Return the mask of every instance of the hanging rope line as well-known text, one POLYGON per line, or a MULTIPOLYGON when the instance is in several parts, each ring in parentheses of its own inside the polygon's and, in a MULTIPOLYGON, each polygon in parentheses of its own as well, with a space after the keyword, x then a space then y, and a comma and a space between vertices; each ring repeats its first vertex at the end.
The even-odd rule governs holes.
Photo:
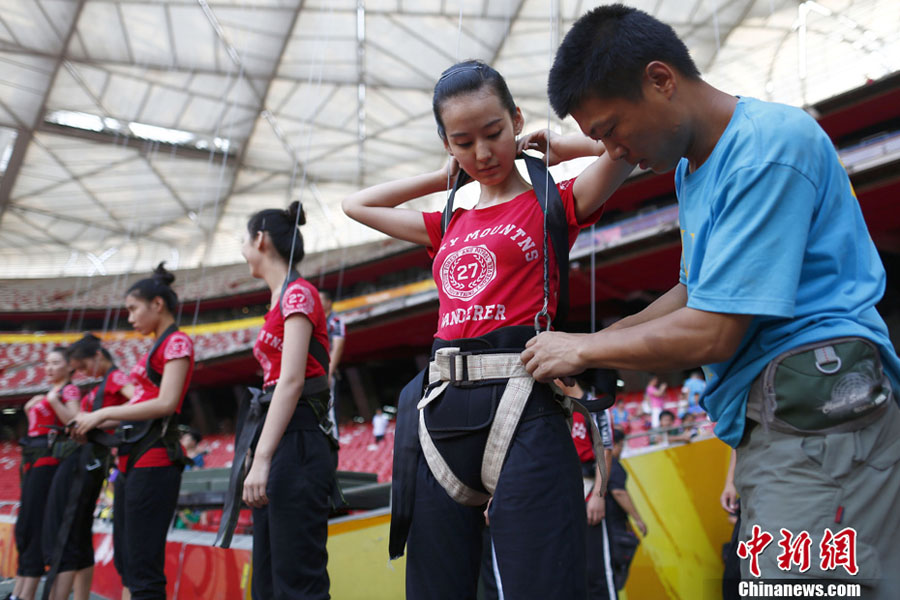
MULTIPOLYGON (((546 169, 543 220, 543 253, 544 295, 542 308, 535 316, 534 322, 536 333, 540 333, 542 330, 549 331, 552 324, 552 320, 549 314, 550 286, 548 239, 549 235, 547 219, 549 210, 550 154, 550 131, 552 115, 550 105, 548 100, 547 109, 547 144, 544 155, 544 160, 546 169), (547 324, 545 330, 541 323, 543 318, 547 324)), ((554 37, 556 13, 554 0, 550 1, 550 12, 548 46, 549 66, 552 66, 554 48, 554 37)), ((569 273, 558 273, 559 278, 567 277, 569 273)), ((532 182, 533 186, 538 182, 532 182)))

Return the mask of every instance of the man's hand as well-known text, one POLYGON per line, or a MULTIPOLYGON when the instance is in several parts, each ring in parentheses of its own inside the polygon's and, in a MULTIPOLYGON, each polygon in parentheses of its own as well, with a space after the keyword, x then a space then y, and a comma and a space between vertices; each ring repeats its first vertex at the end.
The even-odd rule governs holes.
POLYGON ((737 499, 738 495, 733 482, 728 481, 724 487, 723 491, 720 497, 720 503, 724 510, 731 514, 735 514, 738 508, 737 499))
POLYGON ((521 355, 521 359, 529 373, 537 380, 543 382, 548 382, 554 379, 576 374, 581 372, 587 367, 579 363, 578 352, 579 342, 583 335, 555 332, 543 332, 526 342, 526 348, 521 355))

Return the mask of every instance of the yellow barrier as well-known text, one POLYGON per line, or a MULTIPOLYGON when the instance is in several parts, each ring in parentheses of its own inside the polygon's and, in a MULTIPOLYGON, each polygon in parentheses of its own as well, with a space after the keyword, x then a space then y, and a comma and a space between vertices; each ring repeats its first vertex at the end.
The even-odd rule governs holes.
POLYGON ((620 600, 669 599, 695 600, 721 598, 721 577, 724 566, 721 557, 722 545, 731 539, 732 527, 719 503, 719 499, 727 470, 730 448, 716 438, 628 458, 622 462, 628 473, 627 489, 648 529, 648 534, 642 541, 631 567, 624 594, 620 593, 620 600))

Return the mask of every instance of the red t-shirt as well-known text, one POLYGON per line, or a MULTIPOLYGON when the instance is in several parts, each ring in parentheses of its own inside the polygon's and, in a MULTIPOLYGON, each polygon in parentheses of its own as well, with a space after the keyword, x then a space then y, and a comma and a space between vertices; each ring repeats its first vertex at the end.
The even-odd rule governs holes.
MULTIPOLYGON (((27 436, 33 437, 46 435, 51 431, 45 427, 50 425, 63 426, 64 424, 60 421, 45 395, 41 400, 35 403, 27 412, 28 424, 27 436)), ((75 385, 70 383, 64 386, 60 391, 59 396, 64 405, 72 402, 78 403, 81 396, 79 388, 75 385)))
POLYGON ((584 416, 578 412, 573 412, 572 417, 572 428, 571 433, 579 459, 582 463, 594 460, 594 454, 591 437, 590 426, 585 420, 584 416))
MULTIPOLYGON (((128 398, 121 394, 120 390, 131 383, 127 374, 122 371, 117 369, 111 373, 106 383, 104 390, 104 396, 101 407, 114 406, 124 404, 128 402, 128 398)), ((84 412, 92 412, 94 402, 99 384, 81 399, 81 410, 84 412)))
MULTIPOLYGON (((276 304, 267 313, 262 327, 253 348, 253 354, 263 369, 264 379, 263 387, 268 388, 277 384, 280 375, 283 344, 285 319, 296 314, 305 315, 313 325, 313 337, 321 343, 327 352, 330 352, 325 314, 321 304, 318 292, 314 286, 302 278, 298 278, 286 288, 281 300, 281 311, 276 304)), ((305 373, 305 379, 326 375, 325 367, 309 353, 305 373)))
MULTIPOLYGON (((188 357, 190 362, 189 369, 183 387, 180 400, 176 408, 176 414, 180 413, 185 395, 189 386, 194 366, 194 353, 192 340, 188 335, 180 331, 176 331, 165 340, 151 357, 150 362, 153 369, 162 375, 166 363, 172 360, 188 357)), ((161 390, 147 377, 145 365, 148 357, 145 353, 132 368, 130 372, 130 382, 135 386, 135 393, 129 404, 135 404, 157 398, 161 390)), ((161 447, 155 447, 150 449, 136 461, 134 467, 150 467, 171 465, 166 449, 161 447)), ((127 455, 119 456, 118 466, 120 471, 125 472, 127 461, 127 455)))
MULTIPOLYGON (((436 337, 447 340, 480 336, 501 327, 517 325, 533 325, 535 316, 543 306, 543 234, 544 214, 532 189, 507 202, 481 209, 457 209, 443 238, 441 234, 442 212, 424 213, 424 221, 431 243, 429 253, 433 258, 433 276, 437 284, 440 306, 436 337)), ((573 245, 581 228, 590 225, 599 219, 602 209, 597 211, 581 224, 576 219, 573 186, 575 180, 571 179, 557 185, 564 207, 568 225, 569 248, 573 245)), ((549 314, 555 316, 558 299, 559 275, 551 241, 548 236, 550 283, 549 314)))
MULTIPOLYGON (((51 425, 64 426, 57 416, 46 396, 45 396, 27 411, 28 427, 27 436, 34 437, 48 435, 51 430, 42 426, 51 425)), ((81 394, 79 389, 76 385, 68 383, 60 391, 59 396, 63 404, 75 403, 79 401, 81 394)), ((37 467, 58 465, 60 461, 51 455, 37 459, 30 467, 37 467)))

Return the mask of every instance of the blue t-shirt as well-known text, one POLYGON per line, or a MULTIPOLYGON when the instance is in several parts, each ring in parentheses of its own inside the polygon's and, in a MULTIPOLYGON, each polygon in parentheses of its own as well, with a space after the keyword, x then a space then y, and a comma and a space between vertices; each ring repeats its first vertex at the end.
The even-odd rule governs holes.
POLYGON ((706 382, 702 379, 691 377, 684 382, 683 387, 687 394, 687 398, 690 406, 694 406, 703 394, 706 388, 706 382))
POLYGON ((742 438, 749 385, 772 357, 803 344, 844 336, 859 336, 876 342, 895 391, 900 377, 900 363, 888 337, 887 328, 875 308, 885 289, 885 272, 869 233, 848 177, 829 138, 810 115, 797 108, 740 97, 729 124, 707 160, 694 172, 689 174, 688 161, 682 158, 675 175, 682 243, 681 283, 687 286, 687 307, 712 312, 755 315, 733 358, 704 367, 708 387, 701 402, 716 425, 715 432, 725 442, 736 447, 742 438))

